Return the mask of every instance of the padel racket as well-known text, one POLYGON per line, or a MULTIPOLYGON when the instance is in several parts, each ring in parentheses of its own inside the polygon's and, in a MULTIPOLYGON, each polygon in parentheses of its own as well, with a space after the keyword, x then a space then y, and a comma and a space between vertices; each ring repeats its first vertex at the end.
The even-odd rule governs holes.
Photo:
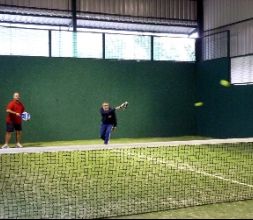
POLYGON ((23 112, 21 115, 22 120, 27 121, 31 119, 31 117, 30 113, 26 112, 23 112))

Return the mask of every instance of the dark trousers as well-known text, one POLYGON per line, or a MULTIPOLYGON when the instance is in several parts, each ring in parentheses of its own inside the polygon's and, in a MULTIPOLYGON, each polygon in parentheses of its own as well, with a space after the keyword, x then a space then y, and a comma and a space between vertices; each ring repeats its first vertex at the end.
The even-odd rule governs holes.
POLYGON ((100 130, 100 135, 101 139, 105 140, 104 141, 104 144, 108 144, 108 142, 110 138, 111 133, 113 126, 112 124, 103 124, 102 122, 100 130))

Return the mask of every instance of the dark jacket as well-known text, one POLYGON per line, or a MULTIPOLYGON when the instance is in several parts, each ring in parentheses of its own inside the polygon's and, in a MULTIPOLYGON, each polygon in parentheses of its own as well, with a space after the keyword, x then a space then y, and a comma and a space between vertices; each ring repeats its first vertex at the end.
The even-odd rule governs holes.
POLYGON ((114 126, 115 128, 117 125, 116 111, 115 108, 109 108, 109 111, 104 111, 102 107, 100 110, 100 111, 102 118, 102 120, 101 120, 103 124, 110 124, 114 126))

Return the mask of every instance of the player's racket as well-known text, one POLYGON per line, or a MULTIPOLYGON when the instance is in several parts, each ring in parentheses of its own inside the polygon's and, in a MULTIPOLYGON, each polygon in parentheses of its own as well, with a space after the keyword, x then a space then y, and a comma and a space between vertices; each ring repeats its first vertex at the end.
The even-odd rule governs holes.
POLYGON ((22 120, 27 121, 31 119, 31 117, 30 113, 26 112, 23 112, 21 115, 22 120))

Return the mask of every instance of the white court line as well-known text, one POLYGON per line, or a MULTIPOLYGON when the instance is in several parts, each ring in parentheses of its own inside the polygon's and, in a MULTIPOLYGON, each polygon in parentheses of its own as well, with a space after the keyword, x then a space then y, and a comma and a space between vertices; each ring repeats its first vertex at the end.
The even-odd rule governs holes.
MULTIPOLYGON (((158 158, 154 158, 143 154, 138 154, 127 152, 126 151, 127 155, 139 158, 139 159, 143 159, 145 161, 147 160, 155 163, 156 164, 162 164, 168 166, 173 167, 180 170, 189 171, 197 173, 202 175, 211 177, 223 180, 224 181, 230 182, 248 187, 253 188, 253 185, 248 184, 244 183, 234 180, 230 179, 217 175, 208 173, 204 171, 198 170, 198 169, 193 167, 188 164, 184 163, 175 163, 175 161, 170 161, 158 158)), ((120 152, 115 150, 114 152, 120 152)))
POLYGON ((198 145, 209 144, 216 145, 214 144, 245 143, 253 143, 253 138, 235 138, 231 139, 218 139, 198 140, 178 141, 156 142, 135 143, 123 144, 112 144, 106 145, 102 144, 98 145, 78 145, 58 146, 36 147, 13 148, 4 149, 0 149, 0 154, 7 154, 28 153, 38 153, 49 152, 72 151, 80 151, 95 150, 118 149, 132 148, 153 147, 159 147, 187 145, 187 146, 198 145))

